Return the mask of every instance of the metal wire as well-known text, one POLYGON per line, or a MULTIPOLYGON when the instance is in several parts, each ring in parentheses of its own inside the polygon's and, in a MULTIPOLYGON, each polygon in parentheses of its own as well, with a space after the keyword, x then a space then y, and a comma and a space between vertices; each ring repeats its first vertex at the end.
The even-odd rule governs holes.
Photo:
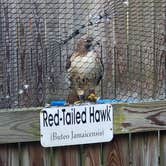
POLYGON ((148 0, 71 0, 6 0, 0 0, 0 108, 9 108, 22 107, 41 106, 52 100, 67 99, 69 92, 69 82, 65 66, 67 58, 74 52, 78 39, 82 36, 86 34, 93 37, 98 44, 93 47, 100 53, 104 67, 104 74, 100 89, 100 94, 103 98, 118 99, 129 102, 138 102, 154 100, 163 100, 166 96, 166 47, 165 49, 166 41, 166 1, 148 0))

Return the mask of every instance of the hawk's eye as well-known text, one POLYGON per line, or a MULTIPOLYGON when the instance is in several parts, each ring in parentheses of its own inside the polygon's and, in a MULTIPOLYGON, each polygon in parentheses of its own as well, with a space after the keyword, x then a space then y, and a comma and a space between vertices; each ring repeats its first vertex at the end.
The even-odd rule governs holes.
POLYGON ((87 42, 89 43, 93 40, 88 39, 87 42))
POLYGON ((85 40, 89 43, 90 43, 94 40, 93 37, 89 37, 85 40))

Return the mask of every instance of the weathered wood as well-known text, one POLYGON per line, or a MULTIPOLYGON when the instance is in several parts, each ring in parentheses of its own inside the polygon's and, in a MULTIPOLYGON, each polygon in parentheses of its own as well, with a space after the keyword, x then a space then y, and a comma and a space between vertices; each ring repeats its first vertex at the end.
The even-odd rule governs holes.
MULTIPOLYGON (((114 61, 114 65, 112 70, 114 70, 114 92, 115 98, 125 98, 127 95, 127 93, 131 92, 131 88, 130 90, 131 84, 132 82, 129 83, 128 80, 128 62, 127 45, 128 35, 128 24, 127 20, 128 18, 127 7, 124 3, 123 1, 114 1, 114 8, 116 14, 115 15, 115 23, 114 27, 115 31, 115 38, 113 42, 115 43, 114 50, 115 51, 111 50, 114 54, 114 58, 113 56, 114 61)), ((110 61, 112 61, 112 58, 110 58, 110 61)), ((108 81, 107 79, 106 77, 106 81, 108 81)))
POLYGON ((101 165, 101 152, 100 154, 101 149, 101 145, 99 144, 93 144, 91 145, 85 145, 83 149, 82 161, 82 165, 85 166, 97 166, 101 165))
POLYGON ((162 101, 164 102, 151 102, 147 103, 131 104, 124 104, 114 105, 114 130, 116 134, 121 133, 129 133, 142 131, 161 130, 166 130, 166 102, 162 101))
MULTIPOLYGON (((114 134, 127 133, 138 132, 149 131, 162 130, 166 130, 166 102, 162 101, 164 102, 155 102, 135 104, 119 104, 113 105, 114 111, 114 134)), ((31 108, 27 109, 16 109, 12 111, 13 110, 1 110, 0 113, 0 143, 20 142, 35 141, 39 140, 40 139, 39 122, 39 111, 43 108, 31 108), (8 137, 8 139, 5 138, 8 137)))
POLYGON ((39 142, 34 142, 32 143, 21 144, 21 165, 28 166, 48 166, 46 165, 50 162, 48 162, 48 158, 46 157, 48 152, 47 153, 46 149, 42 148, 39 142))
POLYGON ((129 87, 131 87, 131 90, 134 91, 136 96, 142 98, 147 98, 151 97, 156 98, 160 98, 160 99, 164 98, 164 84, 165 70, 163 65, 164 61, 165 53, 164 48, 163 50, 165 44, 163 32, 165 31, 164 26, 165 19, 164 17, 165 5, 165 1, 163 0, 158 1, 154 0, 130 0, 128 9, 129 11, 128 33, 129 43, 129 50, 128 54, 129 62, 129 87))
POLYGON ((160 166, 165 166, 166 164, 166 131, 162 131, 160 137, 160 166))
POLYGON ((64 166, 78 166, 80 165, 80 161, 79 146, 71 146, 69 147, 53 148, 52 161, 53 161, 52 163, 53 165, 64 166))
POLYGON ((21 143, 20 148, 20 156, 19 154, 20 160, 20 166, 35 166, 33 165, 38 166, 50 166, 54 165, 52 163, 52 152, 51 148, 42 148, 39 142, 31 142, 29 143, 21 143))
POLYGON ((5 112, 1 111, 0 114, 0 137, 1 143, 20 142, 35 141, 39 140, 40 136, 39 135, 39 109, 35 108, 37 109, 28 109, 26 112, 25 110, 21 111, 15 111, 13 110, 5 112), (9 139, 6 139, 7 138, 9 139))
POLYGON ((43 151, 44 153, 43 149, 44 150, 41 146, 40 143, 35 143, 37 144, 30 144, 28 150, 29 148, 29 156, 30 166, 34 166, 32 165, 39 166, 44 166, 44 155, 43 151))
POLYGON ((110 143, 105 143, 104 146, 103 150, 104 152, 104 160, 103 165, 106 166, 129 166, 129 136, 127 135, 119 135, 115 137, 114 138, 110 143))
POLYGON ((150 132, 148 133, 141 133, 133 134, 132 137, 132 165, 135 166, 158 166, 159 163, 158 158, 159 154, 158 147, 158 137, 157 132, 150 132))
POLYGON ((15 165, 19 166, 19 152, 17 144, 10 144, 8 145, 0 145, 0 165, 3 166, 17 166, 15 165))

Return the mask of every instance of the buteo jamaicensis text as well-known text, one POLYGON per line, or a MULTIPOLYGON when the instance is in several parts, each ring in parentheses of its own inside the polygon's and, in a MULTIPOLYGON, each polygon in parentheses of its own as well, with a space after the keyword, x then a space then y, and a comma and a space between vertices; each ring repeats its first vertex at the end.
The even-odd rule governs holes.
MULTIPOLYGON (((83 101, 88 99, 88 96, 92 94, 95 95, 95 90, 97 85, 98 86, 103 75, 103 66, 101 62, 100 56, 98 54, 92 47, 93 46, 92 41, 93 41, 92 37, 83 36, 77 43, 75 52, 68 58, 66 67, 70 82, 71 86, 71 90, 75 92, 73 93, 72 91, 72 94, 76 93, 78 96, 80 101, 83 101)), ((72 99, 72 96, 69 96, 69 101, 71 97, 72 99)))

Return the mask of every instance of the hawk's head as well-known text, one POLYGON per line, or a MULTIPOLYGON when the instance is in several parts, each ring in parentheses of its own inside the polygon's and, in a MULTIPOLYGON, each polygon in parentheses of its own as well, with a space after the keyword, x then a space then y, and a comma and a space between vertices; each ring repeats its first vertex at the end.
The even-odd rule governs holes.
POLYGON ((89 36, 82 36, 80 40, 78 42, 76 48, 77 51, 82 52, 86 52, 90 51, 91 45, 92 47, 93 38, 89 36))

